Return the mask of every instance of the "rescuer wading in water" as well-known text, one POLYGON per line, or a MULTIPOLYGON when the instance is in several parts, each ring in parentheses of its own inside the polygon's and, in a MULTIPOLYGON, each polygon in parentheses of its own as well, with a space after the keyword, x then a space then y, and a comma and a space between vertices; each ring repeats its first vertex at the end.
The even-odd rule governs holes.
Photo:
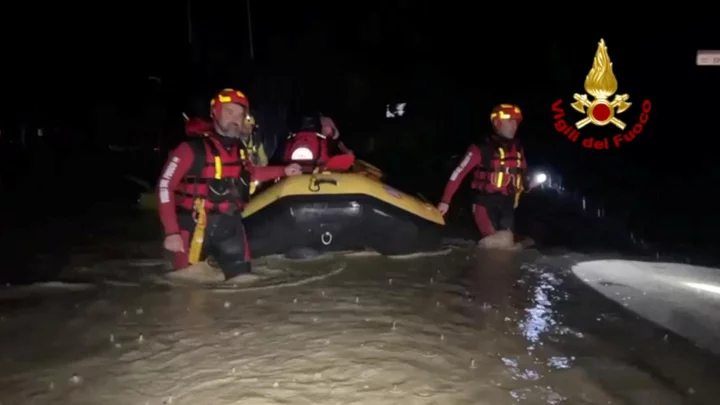
POLYGON ((265 181, 284 176, 297 175, 301 173, 299 165, 258 167, 251 162, 246 145, 242 140, 244 134, 249 103, 244 94, 236 90, 224 89, 211 100, 211 113, 214 129, 211 134, 194 138, 181 143, 170 155, 158 184, 159 210, 165 233, 164 248, 174 254, 174 266, 178 271, 171 273, 170 277, 185 278, 203 281, 223 281, 250 272, 250 252, 241 216, 242 210, 248 201, 251 181, 265 181), (210 255, 214 258, 222 273, 205 266, 191 266, 210 255))
POLYGON ((521 111, 516 105, 502 104, 493 109, 490 117, 494 132, 479 144, 470 145, 463 159, 452 174, 437 208, 443 214, 447 214, 453 196, 464 179, 469 173, 473 173, 471 188, 473 192, 473 216, 481 236, 480 246, 505 248, 514 247, 514 211, 519 201, 520 194, 525 190, 530 190, 539 184, 535 179, 528 184, 524 176, 527 166, 525 154, 520 142, 515 136, 522 117, 521 111))

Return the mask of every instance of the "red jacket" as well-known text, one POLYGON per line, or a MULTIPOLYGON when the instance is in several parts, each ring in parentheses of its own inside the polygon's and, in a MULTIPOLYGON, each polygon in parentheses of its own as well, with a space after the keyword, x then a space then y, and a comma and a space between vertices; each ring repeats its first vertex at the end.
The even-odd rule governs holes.
MULTIPOLYGON (((177 219, 177 211, 182 202, 176 194, 181 194, 186 188, 180 183, 187 178, 195 160, 194 148, 187 142, 183 142, 171 152, 158 183, 159 213, 166 235, 175 234, 180 231, 177 219)), ((284 176, 284 167, 276 166, 256 167, 246 158, 242 166, 242 170, 246 170, 250 173, 251 181, 257 181, 261 182, 284 176)), ((217 138, 208 136, 207 141, 220 146, 222 153, 236 153, 227 151, 217 138)), ((221 206, 219 210, 227 209, 229 207, 221 206)), ((226 155, 220 157, 227 159, 226 155)))
POLYGON ((527 166, 524 150, 518 139, 504 144, 485 143, 481 145, 471 144, 461 162, 453 172, 445 188, 441 201, 450 205, 452 198, 467 175, 473 171, 471 187, 476 193, 486 195, 504 195, 511 196, 521 188, 524 183, 523 173, 527 166))

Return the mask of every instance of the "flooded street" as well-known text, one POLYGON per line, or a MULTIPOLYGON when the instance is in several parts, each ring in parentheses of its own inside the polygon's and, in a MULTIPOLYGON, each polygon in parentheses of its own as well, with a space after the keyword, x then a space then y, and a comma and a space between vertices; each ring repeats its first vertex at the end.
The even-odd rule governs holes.
POLYGON ((570 260, 549 258, 531 250, 514 255, 478 253, 457 247, 450 255, 398 260, 381 257, 344 257, 304 263, 268 259, 267 267, 286 271, 285 281, 242 290, 92 285, 68 287, 62 284, 4 292, 0 300, 0 345, 0 404, 140 404, 492 404, 635 404, 642 405, 715 404, 720 391, 714 385, 718 370, 714 356, 636 316, 572 276, 570 260))

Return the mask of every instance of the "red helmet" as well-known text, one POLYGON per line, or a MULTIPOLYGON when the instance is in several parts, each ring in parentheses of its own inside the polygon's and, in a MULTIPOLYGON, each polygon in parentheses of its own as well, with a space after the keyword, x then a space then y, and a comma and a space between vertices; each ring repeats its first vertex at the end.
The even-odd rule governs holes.
POLYGON ((515 105, 509 104, 501 104, 493 108, 490 118, 492 123, 496 120, 505 120, 510 119, 518 121, 518 123, 522 121, 523 118, 522 113, 519 107, 515 105))
POLYGON ((212 99, 210 103, 211 107, 211 116, 216 117, 219 115, 222 104, 231 103, 239 104, 249 110, 249 102, 246 96, 241 92, 237 90, 228 88, 221 91, 215 95, 212 99))

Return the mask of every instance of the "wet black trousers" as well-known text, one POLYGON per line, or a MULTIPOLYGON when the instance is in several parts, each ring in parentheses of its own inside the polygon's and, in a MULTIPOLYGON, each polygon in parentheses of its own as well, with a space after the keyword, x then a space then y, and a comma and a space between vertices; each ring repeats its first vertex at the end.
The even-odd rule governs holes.
MULTIPOLYGON (((251 257, 248 242, 240 213, 234 215, 212 214, 208 215, 201 256, 201 260, 211 257, 218 265, 227 279, 246 273, 251 272, 251 257)), ((186 261, 189 251, 196 225, 191 215, 187 213, 178 213, 178 222, 182 230, 182 234, 185 245, 185 252, 186 261)))

